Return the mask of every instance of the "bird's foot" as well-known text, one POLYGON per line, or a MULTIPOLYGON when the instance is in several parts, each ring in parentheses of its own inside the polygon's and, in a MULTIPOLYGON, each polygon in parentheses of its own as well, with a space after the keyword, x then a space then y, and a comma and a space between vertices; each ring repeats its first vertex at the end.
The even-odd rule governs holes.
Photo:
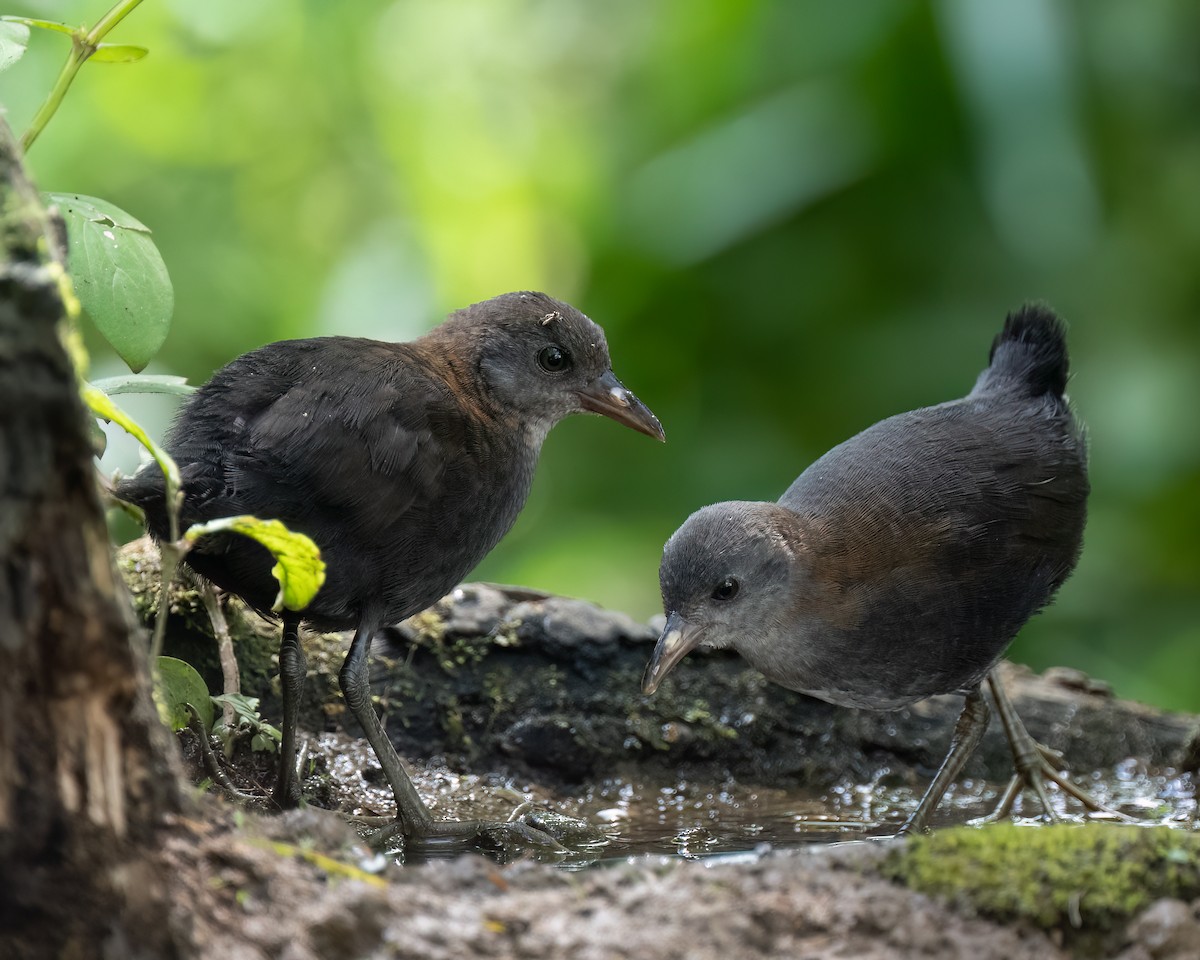
POLYGON ((529 801, 525 801, 513 810, 507 822, 514 823, 519 822, 550 836, 561 846, 568 846, 574 849, 604 846, 610 842, 610 834, 583 819, 570 816, 547 809, 537 807, 529 801))
MULTIPOLYGON (((609 834, 584 820, 537 807, 526 802, 519 805, 506 821, 476 820, 463 821, 420 819, 415 827, 401 818, 387 820, 365 835, 366 842, 379 850, 401 847, 406 858, 429 859, 472 851, 489 855, 504 863, 527 855, 540 860, 558 860, 572 850, 594 849, 610 842, 609 834)), ((380 819, 354 817, 361 824, 380 824, 380 819)))
POLYGON ((992 823, 1008 818, 1018 797, 1025 788, 1032 789, 1042 809, 1042 816, 1053 823, 1062 819, 1050 800, 1048 784, 1052 783, 1081 804, 1087 811, 1125 822, 1137 821, 1103 804, 1072 781, 1066 773, 1062 754, 1030 738, 1031 752, 1015 757, 1017 770, 1006 787, 992 813, 980 819, 980 823, 992 823))
POLYGON ((549 832, 522 820, 504 821, 473 820, 469 821, 429 820, 413 825, 397 819, 367 834, 365 839, 372 847, 386 849, 402 846, 405 859, 434 859, 466 852, 479 852, 506 862, 527 854, 537 859, 557 859, 568 850, 549 832))
POLYGON ((1026 788, 1032 789, 1041 806, 1044 818, 1053 822, 1061 819, 1051 802, 1047 784, 1054 783, 1066 794, 1074 798, 1090 812, 1126 822, 1136 821, 1106 806, 1071 781, 1066 773, 1063 755, 1038 742, 1030 735, 1013 706, 995 670, 989 674, 988 681, 999 716, 1013 755, 1015 772, 991 815, 982 818, 982 822, 993 822, 1008 817, 1018 796, 1026 788))

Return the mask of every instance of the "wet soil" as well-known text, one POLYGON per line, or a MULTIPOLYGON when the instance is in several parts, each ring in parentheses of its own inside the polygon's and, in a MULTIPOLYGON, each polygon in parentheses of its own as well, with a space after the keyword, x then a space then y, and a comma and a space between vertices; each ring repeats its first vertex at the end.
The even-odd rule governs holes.
POLYGON ((691 860, 642 855, 575 872, 526 860, 503 866, 473 854, 403 868, 363 847, 341 818, 315 807, 268 819, 232 811, 210 798, 196 819, 175 822, 163 849, 178 887, 176 920, 200 956, 337 960, 355 958, 640 958, 647 960, 694 960, 765 957, 838 958, 1008 958, 1114 957, 1123 960, 1194 960, 1200 940, 1200 900, 1160 897, 1136 912, 1129 922, 1090 929, 1087 921, 1039 925, 1023 918, 995 918, 961 898, 929 897, 885 877, 897 848, 913 841, 850 842, 691 860))

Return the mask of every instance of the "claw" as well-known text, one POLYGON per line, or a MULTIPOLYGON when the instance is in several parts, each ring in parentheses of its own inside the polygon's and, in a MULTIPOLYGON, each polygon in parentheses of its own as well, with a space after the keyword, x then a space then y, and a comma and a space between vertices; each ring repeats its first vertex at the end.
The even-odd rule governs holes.
POLYGON ((1091 812, 1102 813, 1125 822, 1136 822, 1136 820, 1106 806, 1075 784, 1057 768, 1065 765, 1062 754, 1034 740, 1017 714, 994 670, 988 676, 988 682, 1000 719, 1013 754, 1016 771, 992 814, 982 818, 982 822, 994 822, 1008 816, 1020 791, 1027 787, 1034 791, 1042 807, 1044 817, 1054 822, 1061 819, 1051 804, 1046 782, 1052 782, 1091 812))

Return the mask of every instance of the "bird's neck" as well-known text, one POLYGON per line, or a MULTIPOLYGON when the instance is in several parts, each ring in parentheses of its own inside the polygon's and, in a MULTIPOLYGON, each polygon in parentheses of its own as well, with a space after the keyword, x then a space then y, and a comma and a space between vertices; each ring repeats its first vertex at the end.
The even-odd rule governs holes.
POLYGON ((536 438, 530 440, 535 450, 539 449, 548 429, 539 429, 538 425, 525 423, 518 413, 500 402, 489 391, 480 368, 478 347, 474 342, 459 335, 452 337, 448 336, 444 324, 411 344, 427 370, 445 383, 458 411, 463 415, 481 425, 496 428, 498 436, 519 437, 532 433, 536 438))

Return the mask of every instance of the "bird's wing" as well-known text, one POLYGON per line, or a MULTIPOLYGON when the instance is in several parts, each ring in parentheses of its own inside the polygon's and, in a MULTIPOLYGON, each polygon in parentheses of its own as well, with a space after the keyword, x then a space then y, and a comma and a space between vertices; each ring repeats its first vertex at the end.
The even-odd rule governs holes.
POLYGON ((392 520, 434 497, 447 458, 445 430, 435 437, 430 414, 444 387, 409 367, 370 365, 370 376, 355 362, 352 350, 336 358, 324 352, 318 365, 308 362, 308 352, 266 348, 235 362, 195 397, 177 432, 175 454, 185 475, 185 512, 191 521, 244 513, 281 520, 302 529, 322 516, 333 517, 345 529, 368 528, 385 516, 392 520))
POLYGON ((854 437, 814 463, 781 498, 782 504, 812 518, 814 532, 829 531, 820 548, 840 580, 852 581, 891 576, 903 581, 936 570, 930 583, 908 583, 916 592, 936 592, 938 580, 955 569, 988 575, 998 565, 1033 558, 1070 569, 1077 552, 1087 488, 1082 455, 1071 421, 1036 423, 1025 429, 1011 421, 1022 410, 989 407, 965 400, 891 417, 854 437))

